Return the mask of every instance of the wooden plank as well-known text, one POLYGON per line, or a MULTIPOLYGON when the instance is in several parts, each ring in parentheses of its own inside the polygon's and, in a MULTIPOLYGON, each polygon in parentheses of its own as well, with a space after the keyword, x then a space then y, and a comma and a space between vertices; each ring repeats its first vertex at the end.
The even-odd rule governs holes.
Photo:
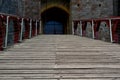
POLYGON ((120 45, 103 42, 98 40, 94 40, 82 37, 70 35, 41 35, 32 39, 29 39, 20 44, 17 44, 6 51, 5 52, 1 52, 0 57, 0 80, 119 80, 120 78, 120 53, 119 55, 120 49, 120 45))

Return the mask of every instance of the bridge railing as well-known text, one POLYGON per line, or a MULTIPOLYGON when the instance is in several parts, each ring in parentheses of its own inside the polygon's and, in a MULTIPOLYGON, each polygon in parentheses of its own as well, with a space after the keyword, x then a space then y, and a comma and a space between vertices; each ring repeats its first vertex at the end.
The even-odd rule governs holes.
POLYGON ((95 39, 103 40, 104 41, 111 42, 120 43, 120 17, 112 17, 110 18, 93 19, 88 19, 78 20, 74 20, 72 24, 73 24, 72 27, 73 34, 76 35, 83 36, 95 39))
POLYGON ((13 44, 21 42, 25 39, 29 39, 35 36, 39 35, 40 31, 40 20, 34 20, 29 18, 25 18, 12 15, 4 14, 1 13, 0 16, 0 50, 3 50, 9 47, 10 46, 15 45, 13 44))

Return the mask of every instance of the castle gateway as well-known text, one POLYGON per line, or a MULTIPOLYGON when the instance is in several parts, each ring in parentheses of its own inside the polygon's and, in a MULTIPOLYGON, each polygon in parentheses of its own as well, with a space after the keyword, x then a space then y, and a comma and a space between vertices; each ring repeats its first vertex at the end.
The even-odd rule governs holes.
POLYGON ((42 0, 41 3, 41 16, 42 26, 42 30, 44 34, 66 34, 70 33, 71 26, 70 25, 70 0, 42 0))

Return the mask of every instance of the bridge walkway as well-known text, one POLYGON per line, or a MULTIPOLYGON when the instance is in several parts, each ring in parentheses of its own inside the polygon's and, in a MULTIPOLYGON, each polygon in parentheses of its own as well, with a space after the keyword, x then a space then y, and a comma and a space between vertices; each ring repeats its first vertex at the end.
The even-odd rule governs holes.
POLYGON ((99 40, 95 40, 83 37, 76 36, 72 35, 40 35, 38 36, 24 41, 23 43, 17 44, 13 46, 5 51, 0 52, 0 80, 120 80, 120 45, 101 41, 99 40))

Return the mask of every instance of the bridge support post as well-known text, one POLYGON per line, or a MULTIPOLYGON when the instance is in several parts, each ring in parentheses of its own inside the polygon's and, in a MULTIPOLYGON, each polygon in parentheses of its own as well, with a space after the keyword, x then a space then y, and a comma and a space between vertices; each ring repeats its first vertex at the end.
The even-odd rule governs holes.
POLYGON ((22 42, 23 33, 24 23, 24 18, 22 18, 21 25, 20 37, 19 43, 20 42, 22 42))
POLYGON ((72 22, 72 33, 74 36, 74 22, 72 22))
POLYGON ((83 36, 82 33, 83 33, 82 28, 82 21, 80 21, 80 31, 81 29, 80 33, 81 31, 80 35, 83 36))
POLYGON ((80 32, 80 23, 78 21, 76 33, 78 35, 80 35, 79 30, 80 32))
POLYGON ((6 32, 5 36, 4 47, 2 48, 6 49, 8 45, 8 33, 9 21, 9 16, 7 16, 6 27, 6 32))
POLYGON ((31 38, 32 34, 32 19, 30 19, 30 29, 29 34, 29 38, 31 38))
POLYGON ((94 28, 94 21, 92 19, 92 31, 93 39, 95 39, 95 35, 94 28))
POLYGON ((40 30, 39 34, 42 34, 42 21, 40 19, 39 24, 40 24, 39 29, 40 30))
POLYGON ((110 29, 110 37, 111 43, 113 43, 113 39, 112 30, 112 23, 111 19, 109 19, 109 23, 110 29))
POLYGON ((38 29, 37 31, 38 27, 37 29, 38 25, 37 20, 36 21, 36 31, 35 35, 37 36, 38 32, 37 33, 38 29))

